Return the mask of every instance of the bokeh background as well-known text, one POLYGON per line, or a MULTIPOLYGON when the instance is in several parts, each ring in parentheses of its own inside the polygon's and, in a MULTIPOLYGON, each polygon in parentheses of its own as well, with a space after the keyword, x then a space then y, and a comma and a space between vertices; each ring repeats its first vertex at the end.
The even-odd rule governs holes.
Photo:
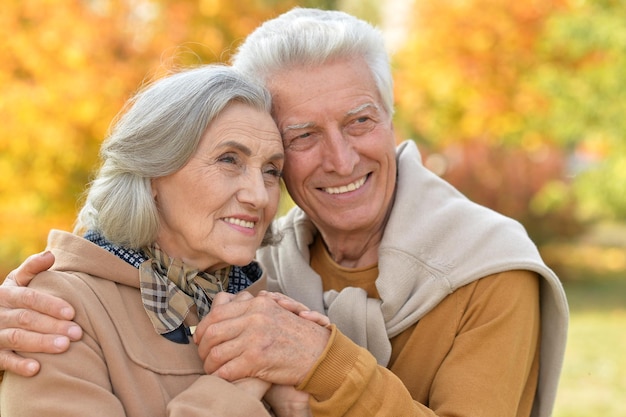
MULTIPOLYGON (((44 249, 49 228, 71 229, 84 189, 98 163, 98 148, 111 121, 127 98, 142 84, 175 67, 212 62, 227 62, 233 50, 259 23, 295 6, 345 10, 381 27, 393 57, 397 109, 395 118, 398 140, 413 139, 421 147, 426 165, 474 200, 521 221, 537 243, 547 263, 556 270, 564 283, 571 307, 570 336, 555 417, 626 416, 626 234, 626 0, 354 0, 332 1, 259 0, 245 2, 216 0, 3 0, 0 16, 0 280, 27 256, 44 249)), ((283 199, 283 210, 291 204, 288 198, 283 199)))

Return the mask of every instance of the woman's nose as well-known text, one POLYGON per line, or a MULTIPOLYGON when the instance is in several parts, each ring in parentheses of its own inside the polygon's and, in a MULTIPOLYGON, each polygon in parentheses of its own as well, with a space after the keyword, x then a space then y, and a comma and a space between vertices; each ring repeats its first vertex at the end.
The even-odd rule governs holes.
POLYGON ((243 203, 248 204, 256 208, 263 208, 269 203, 269 194, 265 184, 264 176, 260 169, 251 169, 247 171, 247 175, 242 176, 242 180, 241 187, 237 195, 238 200, 243 203))

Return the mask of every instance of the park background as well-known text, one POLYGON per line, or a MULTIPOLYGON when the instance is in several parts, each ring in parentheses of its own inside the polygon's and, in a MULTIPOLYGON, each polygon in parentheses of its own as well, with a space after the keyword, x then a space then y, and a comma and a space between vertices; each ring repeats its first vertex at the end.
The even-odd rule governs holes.
MULTIPOLYGON (((626 416, 626 411, 626 208, 626 0, 356 0, 330 1, 258 0, 3 0, 0 20, 0 278, 18 265, 27 255, 43 250, 49 228, 71 229, 82 194, 98 162, 98 148, 113 117, 138 86, 177 67, 212 62, 227 62, 234 49, 259 23, 295 6, 345 10, 377 25, 384 31, 393 60, 397 111, 395 115, 397 139, 414 139, 421 148, 425 164, 474 200, 521 221, 537 244, 545 260, 562 277, 572 312, 568 346, 554 417, 626 416)), ((291 203, 286 197, 283 210, 291 203)))

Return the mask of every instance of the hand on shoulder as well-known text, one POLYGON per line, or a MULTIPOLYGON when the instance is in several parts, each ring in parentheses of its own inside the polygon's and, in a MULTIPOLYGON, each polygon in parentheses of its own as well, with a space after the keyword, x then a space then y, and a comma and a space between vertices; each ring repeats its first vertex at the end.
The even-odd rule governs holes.
POLYGON ((70 341, 82 338, 82 331, 79 326, 72 322, 74 315, 74 310, 70 304, 59 298, 25 287, 37 274, 50 268, 54 262, 54 256, 49 252, 43 252, 29 257, 17 268, 8 275, 0 287, 0 369, 7 370, 23 376, 31 376, 39 372, 39 363, 32 359, 28 359, 17 355, 14 351, 56 353, 63 352, 69 348, 70 341))

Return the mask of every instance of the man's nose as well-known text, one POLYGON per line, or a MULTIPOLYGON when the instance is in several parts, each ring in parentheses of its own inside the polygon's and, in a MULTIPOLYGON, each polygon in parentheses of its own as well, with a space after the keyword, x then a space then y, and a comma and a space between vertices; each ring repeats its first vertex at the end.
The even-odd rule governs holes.
POLYGON ((330 172, 336 172, 341 175, 350 175, 354 169, 359 160, 359 156, 350 139, 344 136, 341 131, 337 130, 328 134, 324 139, 322 145, 323 149, 322 156, 322 166, 325 171, 330 172))

